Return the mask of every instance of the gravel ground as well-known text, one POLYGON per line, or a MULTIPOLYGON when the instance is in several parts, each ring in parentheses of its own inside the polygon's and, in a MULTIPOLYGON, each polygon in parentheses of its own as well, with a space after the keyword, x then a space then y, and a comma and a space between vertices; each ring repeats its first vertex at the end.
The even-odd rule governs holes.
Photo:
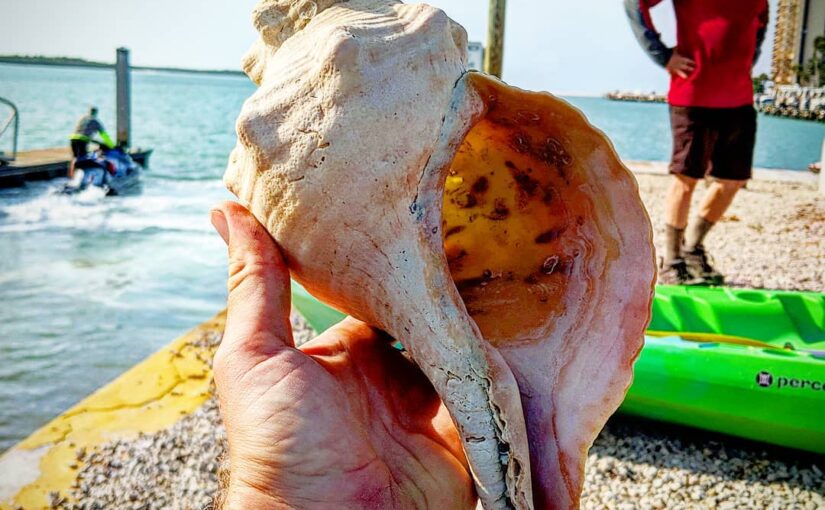
POLYGON ((213 509, 213 499, 218 487, 218 471, 225 448, 225 436, 215 399, 210 399, 196 412, 184 418, 172 427, 156 434, 144 435, 133 441, 118 440, 104 445, 92 452, 78 451, 78 460, 83 466, 78 472, 77 480, 68 495, 54 493, 50 495, 51 508, 71 510, 101 510, 105 509, 138 510, 174 509, 179 510, 213 509))
MULTIPOLYGON (((780 183, 765 181, 750 181, 746 189, 740 191, 731 207, 709 234, 705 243, 708 253, 714 258, 716 268, 725 275, 727 285, 744 287, 795 290, 825 291, 825 195, 819 194, 814 185, 795 183, 780 183)), ((657 250, 664 251, 664 225, 663 216, 665 191, 669 180, 668 176, 639 174, 637 178, 643 200, 651 216, 654 229, 654 240, 657 250)), ((695 215, 705 188, 701 183, 695 192, 692 210, 695 215)))
MULTIPOLYGON (((708 433, 618 416, 611 419, 594 444, 588 459, 582 509, 825 509, 825 462, 820 458, 708 433)), ((204 407, 167 430, 132 441, 115 441, 90 452, 78 452, 81 463, 76 484, 69 494, 52 494, 52 508, 79 510, 114 508, 132 510, 159 509, 191 510, 212 508, 212 500, 217 490, 220 460, 224 447, 224 433, 215 401, 210 399, 204 407)), ((733 207, 709 237, 706 244, 732 285, 773 288, 825 290, 825 200, 809 185, 752 182, 737 199, 733 207)), ((666 180, 665 176, 639 175, 641 193, 654 218, 659 217, 666 180)), ((313 333, 299 316, 292 315, 297 338, 307 340, 313 333)), ((658 247, 664 230, 660 221, 654 221, 658 247)))
MULTIPOLYGON (((781 450, 766 450, 755 444, 706 433, 701 434, 641 420, 614 417, 597 439, 588 458, 582 508, 630 510, 665 509, 728 509, 814 510, 825 508, 825 478, 821 459, 781 450)), ((202 409, 182 420, 171 429, 130 442, 116 441, 87 456, 86 464, 80 471, 79 486, 69 494, 79 503, 58 503, 53 508, 77 510, 108 509, 140 510, 159 509, 190 510, 213 509, 212 501, 218 487, 218 470, 223 449, 224 432, 215 400, 210 400, 202 409)))
POLYGON ((732 510, 736 509, 813 510, 825 508, 825 463, 814 455, 776 448, 766 448, 759 444, 707 432, 660 424, 656 422, 617 415, 613 417, 594 443, 587 462, 585 486, 582 497, 582 509, 648 510, 659 509, 707 509, 732 510))

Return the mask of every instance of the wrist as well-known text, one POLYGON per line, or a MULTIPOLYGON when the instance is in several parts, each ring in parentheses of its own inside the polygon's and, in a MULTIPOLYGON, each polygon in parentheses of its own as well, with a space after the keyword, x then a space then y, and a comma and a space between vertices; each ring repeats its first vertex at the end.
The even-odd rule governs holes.
POLYGON ((663 57, 661 63, 662 67, 666 68, 670 63, 672 58, 675 53, 675 47, 671 48, 665 47, 662 53, 663 57))

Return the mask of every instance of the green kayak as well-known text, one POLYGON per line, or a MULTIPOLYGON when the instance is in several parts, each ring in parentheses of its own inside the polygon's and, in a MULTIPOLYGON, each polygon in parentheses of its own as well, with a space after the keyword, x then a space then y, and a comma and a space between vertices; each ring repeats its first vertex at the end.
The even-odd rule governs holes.
MULTIPOLYGON (((719 432, 778 445, 825 453, 825 294, 820 293, 701 287, 657 286, 652 317, 644 349, 635 365, 634 381, 620 410, 627 413, 719 432)), ((319 333, 342 319, 342 314, 318 302, 297 284, 293 284, 293 304, 319 333)))

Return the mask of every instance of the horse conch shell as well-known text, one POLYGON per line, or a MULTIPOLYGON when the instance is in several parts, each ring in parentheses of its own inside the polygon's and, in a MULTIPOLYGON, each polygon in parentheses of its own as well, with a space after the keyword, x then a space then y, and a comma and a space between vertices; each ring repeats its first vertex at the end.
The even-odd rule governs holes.
POLYGON ((552 95, 519 90, 483 74, 465 71, 466 35, 463 28, 432 6, 383 0, 263 0, 253 15, 261 37, 245 60, 245 70, 260 87, 245 104, 237 123, 239 142, 231 157, 224 181, 281 244, 293 277, 321 301, 387 332, 400 340, 440 394, 459 430, 482 503, 487 508, 573 508, 578 506, 587 449, 627 391, 648 318, 655 270, 650 225, 633 178, 618 160, 608 141, 577 110, 552 95))

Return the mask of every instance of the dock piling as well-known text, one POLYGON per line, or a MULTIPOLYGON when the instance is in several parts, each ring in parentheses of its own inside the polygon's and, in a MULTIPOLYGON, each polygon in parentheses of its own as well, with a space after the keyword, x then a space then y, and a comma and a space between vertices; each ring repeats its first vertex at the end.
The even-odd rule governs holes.
POLYGON ((497 77, 501 78, 502 72, 504 28, 505 22, 506 0, 490 0, 489 9, 487 47, 484 57, 484 72, 497 77))
POLYGON ((121 47, 117 49, 116 72, 116 97, 117 143, 126 147, 130 145, 131 110, 130 93, 130 80, 129 49, 121 47))

